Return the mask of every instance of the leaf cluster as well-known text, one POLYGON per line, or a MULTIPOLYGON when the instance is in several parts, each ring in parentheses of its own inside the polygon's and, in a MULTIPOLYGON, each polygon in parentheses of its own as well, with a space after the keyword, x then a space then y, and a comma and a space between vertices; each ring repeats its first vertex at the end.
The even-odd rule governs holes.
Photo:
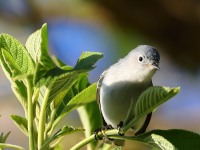
POLYGON ((87 81, 88 71, 94 68, 94 64, 101 58, 103 57, 103 54, 96 52, 83 52, 74 67, 66 65, 57 58, 51 56, 48 52, 47 24, 44 24, 41 29, 38 30, 28 37, 25 46, 24 46, 15 38, 7 34, 0 34, 0 60, 2 68, 11 84, 12 90, 23 107, 25 113, 25 117, 16 115, 11 115, 11 117, 14 122, 26 136, 32 139, 30 149, 45 149, 50 148, 52 143, 66 135, 79 131, 83 131, 83 129, 66 126, 56 132, 55 129, 61 120, 72 111, 81 106, 94 102, 96 98, 96 84, 89 85, 91 84, 87 81))
MULTIPOLYGON (((86 138, 70 149, 72 150, 79 149, 86 145, 89 150, 100 148, 101 149, 110 149, 112 146, 104 143, 102 145, 96 140, 93 131, 98 128, 101 127, 102 123, 100 112, 96 102, 96 83, 90 84, 87 77, 90 70, 94 69, 96 62, 103 57, 103 54, 98 52, 83 52, 74 67, 66 65, 55 56, 51 56, 48 52, 48 47, 47 24, 43 24, 42 28, 30 35, 26 42, 25 46, 20 43, 17 39, 7 34, 0 34, 0 63, 4 72, 11 83, 12 90, 24 109, 25 116, 11 115, 11 118, 19 129, 29 138, 29 149, 32 150, 56 149, 59 143, 65 135, 71 134, 76 132, 85 131, 86 138), (77 128, 65 125, 61 129, 56 130, 57 126, 66 115, 77 109, 84 128, 77 128)), ((167 150, 177 150, 175 149, 186 150, 190 149, 197 150, 200 148, 200 135, 189 131, 177 129, 167 130, 153 130, 137 136, 120 136, 119 132, 124 133, 137 124, 139 120, 155 110, 159 106, 174 97, 180 91, 180 87, 172 88, 159 86, 155 86, 149 88, 141 94, 133 110, 128 114, 130 119, 125 121, 123 127, 119 130, 117 129, 107 130, 97 133, 97 136, 104 139, 112 139, 111 142, 117 140, 133 140, 142 142, 152 147, 152 149, 167 150)), ((24 148, 14 145, 5 143, 10 131, 6 135, 0 134, 0 148, 7 148, 22 149, 24 148)), ((114 147, 114 149, 123 149, 120 147, 114 147)))

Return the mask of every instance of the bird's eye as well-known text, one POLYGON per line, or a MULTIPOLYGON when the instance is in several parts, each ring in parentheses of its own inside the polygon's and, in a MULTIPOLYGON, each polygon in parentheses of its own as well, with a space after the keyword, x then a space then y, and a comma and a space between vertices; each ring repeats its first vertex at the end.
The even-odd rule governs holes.
POLYGON ((143 57, 141 56, 140 55, 138 59, 141 63, 143 61, 143 57))

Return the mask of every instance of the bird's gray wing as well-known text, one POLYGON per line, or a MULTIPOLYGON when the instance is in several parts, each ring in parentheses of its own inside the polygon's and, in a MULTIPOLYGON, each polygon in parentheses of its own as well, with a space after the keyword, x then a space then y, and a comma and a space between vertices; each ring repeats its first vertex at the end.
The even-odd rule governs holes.
MULTIPOLYGON (((148 114, 143 125, 135 134, 136 135, 137 135, 141 134, 145 132, 150 122, 152 116, 152 112, 148 114)), ((149 85, 149 87, 153 86, 152 80, 149 85)))
MULTIPOLYGON (((97 102, 99 106, 100 111, 101 113, 100 97, 100 90, 102 83, 103 80, 106 74, 107 70, 105 70, 100 76, 99 81, 98 79, 97 85, 96 98, 97 102)), ((101 112, 103 122, 103 125, 106 126, 107 124, 104 119, 102 114, 101 112)))

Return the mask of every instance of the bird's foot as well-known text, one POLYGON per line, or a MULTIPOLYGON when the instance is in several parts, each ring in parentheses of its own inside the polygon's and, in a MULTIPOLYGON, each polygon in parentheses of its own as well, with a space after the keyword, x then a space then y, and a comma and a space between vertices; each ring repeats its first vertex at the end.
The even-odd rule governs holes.
POLYGON ((102 132, 102 128, 99 128, 94 131, 95 140, 102 140, 104 138, 101 136, 99 136, 99 132, 102 132))
POLYGON ((105 135, 104 133, 107 130, 113 129, 113 127, 111 125, 107 125, 101 128, 99 128, 94 131, 95 138, 96 140, 102 140, 105 135), (101 132, 101 135, 98 134, 101 132), (101 136, 102 135, 102 136, 101 136))
POLYGON ((124 136, 124 132, 120 129, 123 127, 123 121, 119 121, 121 122, 117 125, 118 133, 120 136, 124 136))
MULTIPOLYGON (((114 129, 111 125, 107 125, 103 127, 95 130, 94 133, 95 139, 98 140, 103 140, 104 143, 110 144, 114 144, 118 146, 123 146, 124 144, 124 140, 121 140, 113 139, 109 137, 105 134, 105 131, 108 130, 114 129)), ((119 124, 117 127, 118 133, 120 136, 124 136, 124 133, 121 129, 123 125, 123 123, 121 120, 119 124)))

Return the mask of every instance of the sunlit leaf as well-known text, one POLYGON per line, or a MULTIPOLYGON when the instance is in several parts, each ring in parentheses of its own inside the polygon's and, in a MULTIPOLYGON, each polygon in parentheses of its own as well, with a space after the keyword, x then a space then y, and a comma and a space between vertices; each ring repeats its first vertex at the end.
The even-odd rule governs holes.
POLYGON ((44 24, 41 29, 40 29, 36 31, 32 34, 31 34, 27 40, 26 44, 25 45, 28 51, 35 62, 36 64, 39 63, 44 67, 46 67, 46 69, 53 68, 55 66, 49 55, 48 50, 48 37, 47 28, 47 24, 44 24))
POLYGON ((178 129, 172 129, 170 130, 153 130, 149 132, 145 133, 133 138, 142 142, 147 143, 153 147, 157 147, 158 149, 165 150, 177 150, 175 149, 182 150, 188 150, 190 149, 195 150, 199 150, 200 144, 200 135, 196 133, 189 131, 178 129))
POLYGON ((132 120, 127 123, 126 122, 126 127, 123 127, 124 131, 126 131, 134 125, 138 119, 142 118, 143 116, 147 115, 151 112, 156 108, 162 104, 167 101, 174 96, 180 91, 180 87, 174 88, 165 87, 157 86, 153 86, 144 91, 140 97, 139 98, 136 104, 134 111, 134 116, 132 120))
POLYGON ((17 126, 24 134, 28 136, 28 123, 27 119, 24 118, 20 116, 16 115, 11 115, 11 117, 14 122, 17 126))
POLYGON ((58 139, 63 137, 68 134, 71 134, 77 132, 84 131, 84 129, 80 128, 76 128, 69 126, 63 126, 63 128, 55 133, 54 135, 47 140, 44 144, 41 149, 45 149, 46 145, 47 146, 52 142, 58 139))
POLYGON ((1 133, 0 138, 0 143, 5 143, 7 139, 11 132, 12 131, 9 132, 4 135, 3 132, 1 133))
POLYGON ((4 68, 4 71, 6 71, 6 74, 10 74, 11 77, 14 78, 18 76, 24 76, 33 74, 34 68, 34 64, 30 56, 26 50, 21 43, 11 36, 6 34, 1 34, 0 37, 0 48, 1 52, 0 55, 1 55, 0 59, 4 59, 0 61, 2 62, 1 63, 4 68))
POLYGON ((53 126, 56 126, 61 119, 70 112, 82 106, 95 101, 96 99, 96 83, 95 83, 91 85, 79 93, 75 96, 63 107, 62 108, 61 110, 58 110, 59 114, 57 114, 57 117, 54 123, 53 122, 53 126))
POLYGON ((84 105, 95 101, 96 99, 96 83, 95 83, 91 85, 82 91, 70 100, 69 102, 64 109, 62 113, 63 114, 71 112, 73 110, 74 110, 79 107, 84 105))
POLYGON ((26 87, 22 81, 15 81, 15 83, 14 81, 12 85, 11 83, 11 87, 15 95, 22 105, 25 111, 26 114, 27 106, 27 91, 26 87))
POLYGON ((60 70, 57 69, 57 70, 52 71, 48 73, 48 76, 44 77, 46 78, 41 79, 39 83, 38 84, 44 85, 43 87, 39 85, 37 86, 40 87, 40 95, 39 102, 42 102, 46 91, 48 87, 50 84, 52 85, 50 90, 51 90, 48 100, 48 104, 50 104, 53 99, 55 107, 59 107, 58 106, 63 99, 66 94, 74 83, 75 83, 77 79, 79 74, 78 73, 74 71, 75 72, 67 72, 65 73, 64 71, 60 70))
POLYGON ((162 104, 167 101, 174 96, 180 91, 180 89, 179 87, 175 88, 163 87, 157 86, 156 86, 148 88, 146 91, 145 90, 139 98, 136 104, 135 111, 135 115, 138 116, 143 116, 151 112, 156 108, 162 104))
POLYGON ((75 69, 78 70, 82 70, 80 69, 86 70, 90 70, 94 68, 94 64, 101 58, 103 57, 103 54, 98 52, 83 52, 81 56, 79 58, 76 64, 75 69))
POLYGON ((39 80, 45 76, 48 71, 56 67, 51 58, 48 52, 48 37, 47 28, 47 24, 44 24, 41 29, 38 30, 31 35, 29 37, 25 45, 27 49, 34 61, 36 65, 36 67, 34 77, 34 83, 36 84, 39 80))

